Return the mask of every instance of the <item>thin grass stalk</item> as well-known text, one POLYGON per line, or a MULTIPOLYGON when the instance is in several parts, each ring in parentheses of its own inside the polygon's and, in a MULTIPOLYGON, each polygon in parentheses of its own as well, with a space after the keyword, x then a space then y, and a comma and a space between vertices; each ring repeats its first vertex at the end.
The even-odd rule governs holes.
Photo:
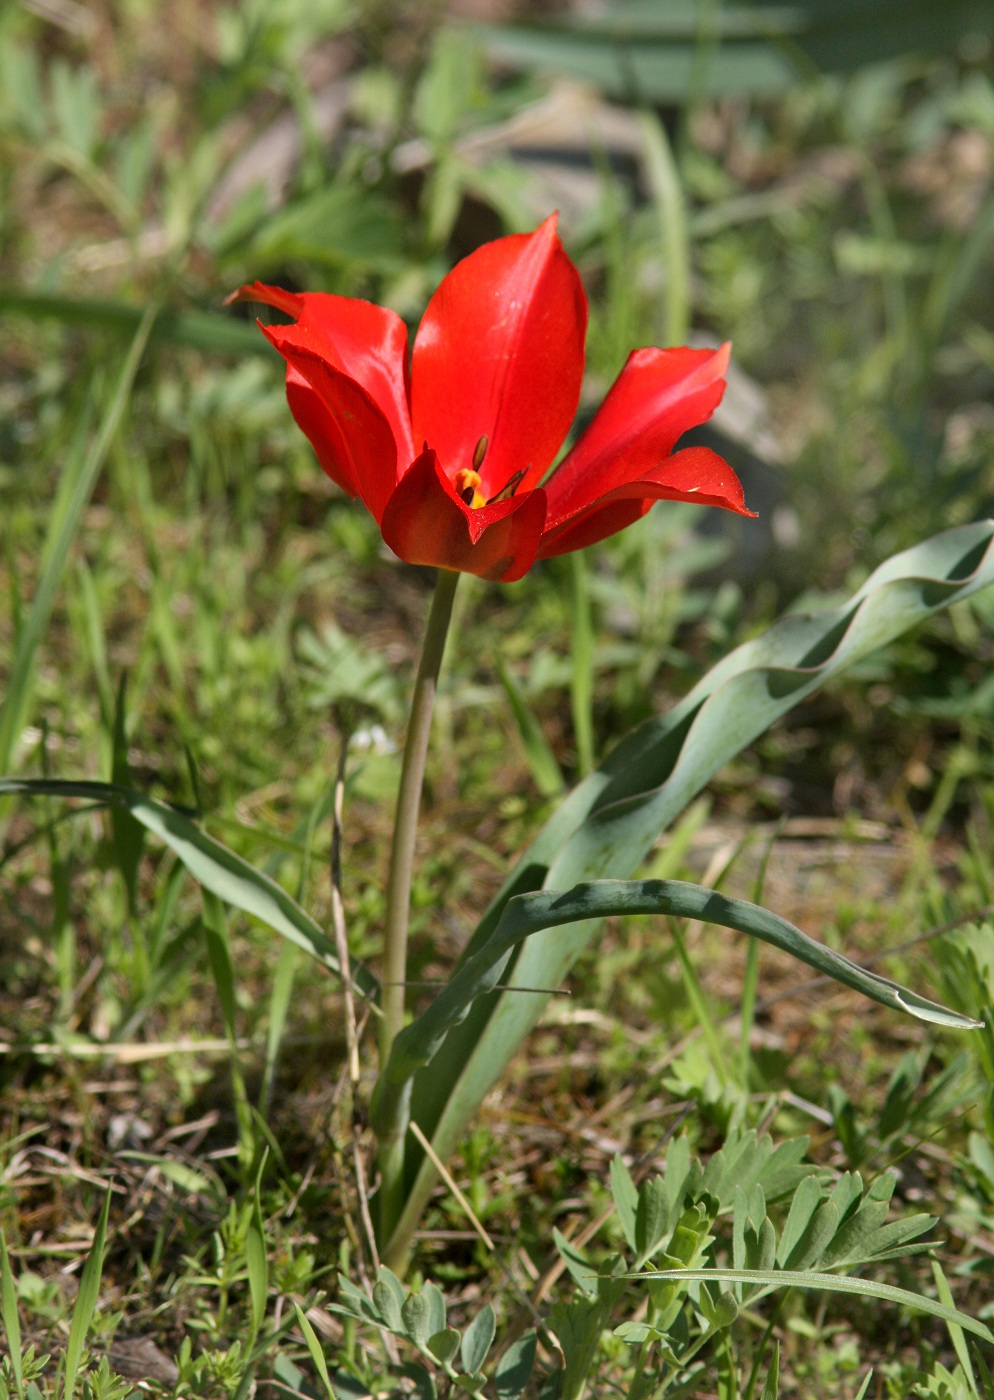
POLYGON ((676 920, 670 920, 670 929, 674 947, 680 965, 684 986, 698 1025, 710 1050, 715 1071, 723 1087, 728 1085, 731 1081, 723 1047, 714 1019, 707 1004, 707 1000, 688 953, 680 927, 676 920))
POLYGON ((686 209, 678 166, 664 127, 654 112, 645 110, 639 116, 647 178, 658 217, 665 273, 664 294, 664 344, 680 345, 685 342, 690 324, 691 302, 691 260, 686 209))
POLYGON ((0 711, 0 771, 9 771, 16 742, 22 730, 33 683, 36 654, 47 626, 69 554, 85 510, 113 439, 117 431, 155 319, 156 307, 150 306, 142 317, 116 383, 112 397, 90 451, 82 456, 63 510, 54 523, 44 551, 42 571, 35 594, 18 637, 8 685, 0 711))
POLYGON ((594 749, 593 702, 594 680, 593 629, 585 557, 578 552, 570 555, 573 602, 573 625, 570 686, 573 723, 577 754, 577 766, 582 777, 587 775, 595 768, 594 749))
MULTIPOLYGON (((454 572, 440 569, 428 616, 422 651, 414 687, 410 718, 405 743, 389 867, 381 1003, 382 1014, 379 1043, 381 1068, 387 1064, 395 1037, 403 1027, 410 901, 417 825, 434 700, 459 575, 454 572)), ((397 1100, 397 1112, 380 1138, 379 1162, 381 1174, 379 1220, 381 1241, 388 1239, 403 1203, 404 1140, 409 1116, 409 1092, 397 1100)))

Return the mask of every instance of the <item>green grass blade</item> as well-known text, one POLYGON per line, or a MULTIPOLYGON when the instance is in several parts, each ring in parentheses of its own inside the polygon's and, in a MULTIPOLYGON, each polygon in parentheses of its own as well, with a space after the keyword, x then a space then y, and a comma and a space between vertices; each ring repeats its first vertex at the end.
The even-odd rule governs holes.
POLYGON ((325 1358, 318 1338, 312 1326, 298 1303, 294 1300, 293 1304, 298 1324, 303 1335, 309 1354, 323 1384, 329 1400, 336 1400, 335 1392, 332 1385, 325 1358))
POLYGON ((570 692, 578 768, 582 776, 590 773, 594 765, 593 695, 594 687, 594 641, 585 556, 581 551, 569 555, 573 601, 573 619, 570 692))
POLYGON ((245 1249, 251 1308, 253 1339, 258 1336, 265 1318, 268 1295, 269 1275, 265 1235, 261 1210, 261 1181, 265 1165, 265 1152, 255 1179, 245 1249))
POLYGON ((97 684, 102 719, 108 732, 112 732, 114 712, 114 691, 112 682, 99 600, 93 575, 84 558, 79 558, 76 564, 76 572, 83 627, 97 684))
MULTIPOLYGON (((129 913, 133 918, 137 911, 137 878, 144 846, 145 830, 125 809, 114 805, 110 810, 113 853, 125 887, 129 913)), ((127 786, 131 775, 128 757, 127 722, 127 673, 122 672, 116 698, 112 729, 112 762, 111 781, 118 786, 127 786)))
POLYGON ((17 1304, 17 1290, 10 1263, 6 1242, 0 1230, 0 1318, 3 1322, 6 1338, 9 1359, 19 1398, 23 1392, 23 1375, 20 1328, 17 1304))
POLYGON ((539 723, 524 697, 513 675, 498 654, 495 658, 498 677, 504 690, 521 739, 527 761, 538 790, 543 797, 553 797, 561 794, 565 786, 560 767, 539 723))
POLYGON ((868 1393, 871 1381, 873 1377, 873 1369, 871 1368, 867 1373, 859 1390, 853 1400, 864 1400, 868 1393))
POLYGON ((664 274, 664 344, 672 346, 684 344, 690 327, 691 266, 686 212, 679 172, 664 128, 655 112, 645 110, 640 115, 646 174, 658 218, 664 274))
POLYGON ((63 1400, 72 1400, 75 1389, 76 1378, 86 1339, 98 1302, 104 1255, 111 1194, 109 1190, 106 1194, 89 1255, 81 1275, 79 1289, 75 1302, 64 1360, 64 1379, 63 1400))
POLYGON ((36 653, 46 630, 63 573, 85 509, 119 425, 155 319, 155 307, 149 307, 141 317, 97 434, 89 450, 70 460, 71 479, 59 493, 65 497, 64 508, 53 518, 50 534, 45 546, 43 568, 33 599, 19 634, 6 691, 0 709, 0 771, 9 770, 16 741, 23 728, 32 690, 36 653))
POLYGON ((234 967, 224 907, 216 896, 204 889, 202 893, 204 909, 203 925, 210 963, 229 1045, 229 1059, 233 1094, 239 1139, 239 1156, 243 1168, 247 1168, 254 1155, 255 1143, 247 1091, 241 1067, 237 1038, 237 1005, 234 967))
POLYGON ((289 1013, 300 950, 293 944, 285 941, 281 947, 270 996, 268 1025, 264 1069, 259 1098, 259 1112, 264 1118, 268 1115, 279 1052, 289 1013))
MULTIPOLYGON (((339 965, 333 944, 314 920, 275 881, 203 831, 194 820, 168 805, 113 784, 96 782, 0 778, 0 794, 43 795, 87 800, 125 809, 148 830, 170 847, 201 886, 223 902, 247 913, 313 955, 331 971, 339 974, 339 965)), ((369 998, 377 996, 377 981, 364 968, 353 966, 352 972, 356 993, 369 998)))
MULTIPOLYGON (((956 1356, 974 1395, 979 1398, 980 1393, 962 1326, 958 1323, 947 1321, 947 1326, 956 1356)), ((932 1259, 932 1268, 939 1300, 946 1307, 952 1309, 954 1305, 953 1297, 947 1280, 938 1260, 932 1259)))
POLYGON ((670 932, 680 968, 681 978, 696 1025, 700 1028, 709 1052, 712 1066, 720 1084, 724 1087, 732 1081, 720 1033, 706 996, 678 925, 671 923, 670 932))
POLYGON ((994 1334, 982 1323, 952 1307, 902 1288, 870 1280, 808 1271, 774 1270, 740 1270, 717 1267, 650 1271, 625 1277, 648 1280, 656 1279, 682 1282, 719 1282, 742 1283, 761 1287, 761 1292, 753 1295, 751 1301, 782 1288, 798 1288, 852 1295, 894 1303, 933 1317, 969 1332, 990 1344, 994 1344, 994 1334))
POLYGON ((775 1342, 769 1372, 761 1395, 760 1400, 778 1400, 779 1394, 779 1361, 780 1357, 779 1348, 779 1342, 775 1342))
MULTIPOLYGON (((739 1046, 740 1081, 744 1086, 748 1086, 751 1066, 751 1041, 758 995, 759 977, 759 942, 753 941, 748 945, 742 981, 741 1020, 739 1046)), ((761 904, 770 855, 782 828, 779 824, 764 849, 751 894, 752 903, 761 904)))
MULTIPOLYGON (((587 879, 631 876, 659 836, 701 791, 718 770, 780 717, 849 667, 934 613, 994 582, 994 522, 980 522, 948 531, 896 556, 877 569, 849 601, 815 615, 791 615, 724 657, 674 709, 643 724, 617 746, 600 768, 568 795, 524 854, 480 924, 464 953, 463 966, 487 945, 510 899, 545 886, 568 889, 587 879)), ((452 1028, 428 1071, 416 1075, 411 1112, 443 1160, 450 1156, 481 1102, 541 1014, 544 997, 507 992, 480 997, 461 1026, 452 1028)), ((526 987, 556 987, 596 929, 592 921, 565 934, 551 930, 528 939, 504 980, 526 987)), ((434 1183, 432 1165, 412 1147, 411 1187, 398 1234, 413 1228, 434 1183)))

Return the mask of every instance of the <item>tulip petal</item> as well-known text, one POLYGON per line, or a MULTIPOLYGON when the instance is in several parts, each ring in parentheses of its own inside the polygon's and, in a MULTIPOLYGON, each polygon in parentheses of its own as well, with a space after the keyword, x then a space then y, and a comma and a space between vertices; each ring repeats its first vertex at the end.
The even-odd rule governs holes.
POLYGON ((343 371, 366 391, 390 426, 397 445, 397 460, 406 465, 415 455, 410 423, 406 325, 393 311, 363 300, 322 293, 293 293, 257 282, 240 288, 227 301, 261 301, 295 318, 296 325, 264 327, 268 337, 282 355, 285 347, 294 347, 314 353, 335 369, 343 371))
POLYGON ((499 493, 513 475, 524 469, 523 490, 539 483, 563 440, 576 412, 582 379, 588 305, 578 273, 561 246, 553 215, 530 235, 512 235, 484 245, 455 266, 433 295, 415 338, 412 366, 412 414, 415 443, 426 442, 436 451, 447 474, 472 467, 474 452, 482 437, 487 437, 486 453, 479 471, 487 499, 499 493))
POLYGON ((646 513, 656 500, 665 499, 719 507, 740 515, 754 517, 756 513, 746 509, 741 484, 734 472, 718 454, 705 447, 689 447, 678 452, 659 465, 650 475, 618 486, 577 514, 546 528, 538 552, 538 558, 548 558, 583 548, 622 530, 646 513))
POLYGON ((543 490, 524 493, 492 505, 471 509, 460 500, 433 449, 428 449, 415 460, 396 487, 383 513, 381 528, 385 543, 406 562, 471 573, 488 580, 514 581, 526 574, 533 563, 545 516, 546 502, 543 490))
POLYGON ((722 397, 730 350, 727 344, 715 351, 684 348, 668 349, 647 348, 633 351, 589 426, 546 484, 549 501, 548 529, 556 529, 626 482, 653 478, 657 465, 666 463, 679 436, 708 419, 722 397))
POLYGON ((395 485, 399 470, 396 442, 389 423, 366 389, 321 356, 275 338, 275 328, 261 327, 287 361, 287 397, 294 419, 311 442, 322 468, 350 495, 360 496, 378 523, 395 485))

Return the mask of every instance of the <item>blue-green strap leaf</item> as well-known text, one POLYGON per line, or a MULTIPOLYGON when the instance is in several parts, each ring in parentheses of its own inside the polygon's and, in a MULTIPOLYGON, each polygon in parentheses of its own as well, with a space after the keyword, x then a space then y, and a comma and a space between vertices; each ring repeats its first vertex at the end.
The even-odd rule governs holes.
POLYGON ((622 915, 664 915, 702 920, 756 937, 779 948, 826 975, 887 1006, 927 1021, 957 1029, 978 1028, 982 1023, 949 1010, 881 976, 860 967, 832 949, 808 937, 799 928, 767 909, 689 882, 649 879, 632 881, 602 880, 583 883, 566 892, 548 890, 513 898, 505 908, 496 930, 483 948, 458 970, 426 1011, 398 1034, 373 1100, 373 1123, 379 1125, 381 1108, 394 1099, 389 1086, 399 1090, 436 1053, 448 1032, 464 1018, 475 999, 496 986, 515 948, 540 930, 622 915))
MULTIPOLYGON (((966 598, 994 581, 994 523, 985 521, 947 531, 886 561, 847 603, 814 615, 788 617, 721 660, 673 710, 642 725, 616 747, 602 766, 566 798, 519 861, 473 935, 462 959, 467 963, 492 936, 510 899, 544 886, 568 889, 585 879, 632 876, 658 836, 725 763, 780 716, 845 669, 940 609, 966 598)), ((543 1010, 543 997, 507 991, 477 1000, 463 1024, 452 1029, 429 1070, 416 1075, 411 1110, 440 1157, 449 1157, 479 1105, 543 1010)), ((590 921, 569 931, 547 930, 526 940, 503 979, 514 986, 556 987, 595 930, 590 921)), ((397 1236, 403 1238, 411 1231, 435 1182, 429 1160, 412 1147, 411 1184, 397 1236)))

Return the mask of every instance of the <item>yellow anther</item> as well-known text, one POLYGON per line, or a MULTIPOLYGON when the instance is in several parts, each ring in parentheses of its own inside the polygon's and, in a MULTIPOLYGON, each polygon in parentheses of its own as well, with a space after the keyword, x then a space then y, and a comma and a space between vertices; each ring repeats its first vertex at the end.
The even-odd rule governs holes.
POLYGON ((481 490, 482 483, 480 475, 476 470, 466 469, 459 469, 455 474, 453 483, 456 491, 466 505, 473 509, 477 509, 487 504, 486 499, 481 490))

